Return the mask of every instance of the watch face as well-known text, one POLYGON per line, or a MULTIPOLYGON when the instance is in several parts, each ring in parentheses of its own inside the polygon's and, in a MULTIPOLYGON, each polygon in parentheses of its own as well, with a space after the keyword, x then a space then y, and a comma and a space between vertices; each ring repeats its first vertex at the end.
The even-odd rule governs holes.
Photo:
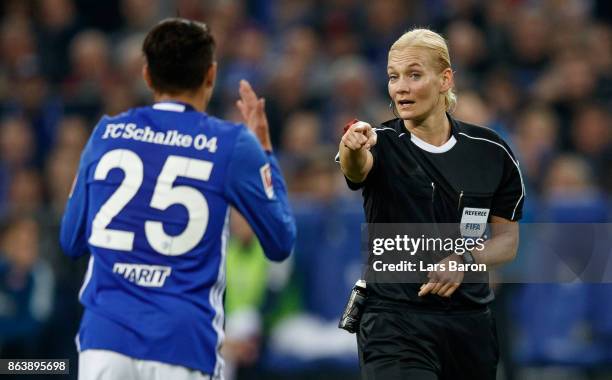
POLYGON ((463 254, 463 259, 466 264, 472 264, 474 263, 474 259, 471 253, 467 252, 463 254))

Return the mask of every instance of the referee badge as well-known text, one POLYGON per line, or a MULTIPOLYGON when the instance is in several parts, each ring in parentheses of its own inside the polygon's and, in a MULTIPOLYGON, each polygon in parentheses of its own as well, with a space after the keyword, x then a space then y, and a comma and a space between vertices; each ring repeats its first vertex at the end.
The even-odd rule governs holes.
POLYGON ((483 235, 485 231, 487 226, 487 222, 490 210, 486 208, 478 208, 464 207, 460 225, 461 235, 465 238, 479 238, 483 235))

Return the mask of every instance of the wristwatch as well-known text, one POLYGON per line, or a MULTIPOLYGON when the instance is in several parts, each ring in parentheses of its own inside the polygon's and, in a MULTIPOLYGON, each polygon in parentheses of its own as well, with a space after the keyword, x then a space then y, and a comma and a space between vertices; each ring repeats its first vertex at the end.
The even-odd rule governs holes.
POLYGON ((463 258, 463 262, 466 264, 474 264, 475 262, 475 260, 473 256, 470 251, 466 251, 462 256, 463 258))

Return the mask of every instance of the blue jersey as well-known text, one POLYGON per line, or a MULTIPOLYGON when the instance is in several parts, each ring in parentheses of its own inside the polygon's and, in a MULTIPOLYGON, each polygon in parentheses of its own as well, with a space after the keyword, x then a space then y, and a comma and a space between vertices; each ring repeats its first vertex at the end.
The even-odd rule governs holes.
POLYGON ((277 161, 271 153, 264 152, 255 137, 245 126, 220 120, 180 103, 165 102, 146 107, 133 109, 115 117, 104 117, 95 128, 82 154, 77 176, 62 221, 60 241, 65 254, 75 257, 91 252, 89 265, 79 296, 85 310, 77 338, 78 349, 106 349, 144 360, 154 360, 200 370, 215 377, 220 376, 224 364, 219 352, 223 337, 223 297, 225 285, 225 248, 228 236, 228 210, 230 205, 238 209, 248 220, 268 257, 273 260, 282 260, 289 255, 295 240, 295 223, 288 205, 286 190, 277 161))

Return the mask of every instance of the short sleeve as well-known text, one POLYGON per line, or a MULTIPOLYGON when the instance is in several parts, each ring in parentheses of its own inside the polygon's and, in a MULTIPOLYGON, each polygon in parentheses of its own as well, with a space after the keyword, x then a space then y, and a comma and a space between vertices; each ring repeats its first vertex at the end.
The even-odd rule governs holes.
POLYGON ((497 216, 514 221, 521 219, 522 215, 522 211, 525 195, 524 185, 519 163, 512 153, 510 149, 506 144, 502 142, 505 150, 502 179, 493 197, 491 214, 497 216))

